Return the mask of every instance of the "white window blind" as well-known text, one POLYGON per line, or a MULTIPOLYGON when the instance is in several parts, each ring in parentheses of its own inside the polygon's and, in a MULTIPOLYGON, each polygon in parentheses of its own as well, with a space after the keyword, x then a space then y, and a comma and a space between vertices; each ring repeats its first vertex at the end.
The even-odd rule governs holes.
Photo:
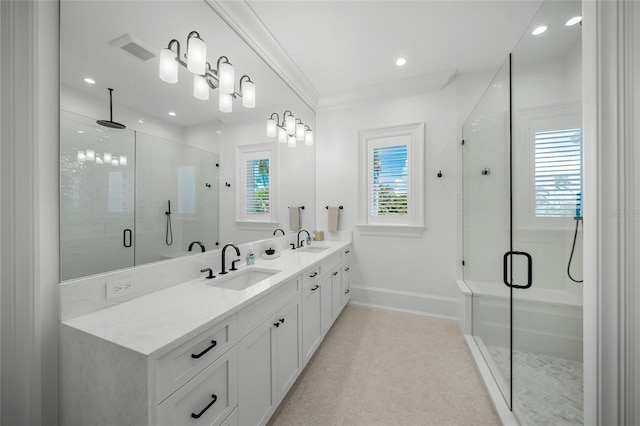
POLYGON ((535 132, 535 217, 572 217, 576 215, 577 200, 582 192, 582 130, 578 128, 539 132, 535 132))
POLYGON ((406 215, 408 211, 408 189, 409 185, 408 152, 407 145, 397 145, 374 148, 370 150, 369 169, 371 171, 369 192, 370 196, 370 216, 393 216, 406 215))
POLYGON ((255 159, 247 160, 245 164, 246 165, 245 174, 245 213, 248 215, 262 215, 270 213, 270 193, 269 164, 269 159, 263 158, 261 159, 255 159))

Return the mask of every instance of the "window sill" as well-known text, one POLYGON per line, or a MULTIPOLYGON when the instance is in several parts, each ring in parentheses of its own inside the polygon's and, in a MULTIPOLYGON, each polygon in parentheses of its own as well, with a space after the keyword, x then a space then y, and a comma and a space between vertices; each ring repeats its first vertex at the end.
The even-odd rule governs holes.
POLYGON ((419 225, 407 225, 371 224, 358 224, 357 226, 361 235, 363 235, 397 237, 412 237, 416 238, 421 237, 425 230, 425 226, 419 225))

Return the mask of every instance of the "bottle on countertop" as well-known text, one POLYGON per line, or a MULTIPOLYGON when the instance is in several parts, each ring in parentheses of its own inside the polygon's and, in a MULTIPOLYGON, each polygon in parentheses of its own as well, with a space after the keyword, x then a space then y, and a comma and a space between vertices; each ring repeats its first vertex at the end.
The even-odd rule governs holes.
POLYGON ((247 265, 251 265, 254 264, 255 260, 255 256, 251 248, 249 248, 249 250, 246 256, 246 263, 247 265))

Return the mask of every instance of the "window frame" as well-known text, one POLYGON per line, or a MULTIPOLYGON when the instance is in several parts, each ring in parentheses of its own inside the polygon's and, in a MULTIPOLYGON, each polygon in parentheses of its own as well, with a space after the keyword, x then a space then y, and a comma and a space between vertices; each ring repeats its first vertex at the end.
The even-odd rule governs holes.
POLYGON ((425 229, 425 188, 424 173, 425 155, 425 126, 424 122, 359 131, 358 180, 359 197, 358 202, 358 229, 362 235, 396 236, 409 237, 420 237, 425 229), (370 204, 373 175, 370 165, 370 154, 373 149, 389 146, 405 145, 400 139, 406 140, 407 150, 408 177, 407 198, 407 215, 371 216, 370 204))
POLYGON ((265 144, 245 145, 236 147, 236 224, 241 229, 269 229, 278 223, 278 203, 277 166, 276 149, 272 143, 265 144), (269 159, 269 190, 270 206, 268 214, 256 215, 246 213, 246 162, 257 159, 269 159))

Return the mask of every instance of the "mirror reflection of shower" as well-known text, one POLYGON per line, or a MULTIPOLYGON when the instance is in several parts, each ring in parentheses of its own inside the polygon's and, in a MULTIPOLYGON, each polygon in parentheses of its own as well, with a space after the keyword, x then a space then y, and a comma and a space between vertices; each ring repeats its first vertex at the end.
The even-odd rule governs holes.
POLYGON ((583 279, 579 280, 574 278, 571 273, 571 267, 576 245, 579 227, 583 222, 582 211, 582 196, 581 192, 576 194, 576 213, 574 218, 575 224, 575 229, 573 239, 572 247, 567 266, 567 274, 570 280, 577 283, 583 283, 583 279))

